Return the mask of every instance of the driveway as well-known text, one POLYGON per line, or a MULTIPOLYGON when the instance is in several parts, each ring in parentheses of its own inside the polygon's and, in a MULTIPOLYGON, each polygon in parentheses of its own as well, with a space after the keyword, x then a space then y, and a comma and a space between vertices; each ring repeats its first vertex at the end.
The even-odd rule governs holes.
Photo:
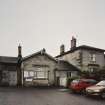
POLYGON ((105 105, 105 100, 94 98, 89 98, 82 95, 76 94, 74 94, 70 93, 70 91, 66 89, 49 88, 12 88, 8 87, 10 88, 4 87, 6 88, 0 88, 0 105, 105 105))

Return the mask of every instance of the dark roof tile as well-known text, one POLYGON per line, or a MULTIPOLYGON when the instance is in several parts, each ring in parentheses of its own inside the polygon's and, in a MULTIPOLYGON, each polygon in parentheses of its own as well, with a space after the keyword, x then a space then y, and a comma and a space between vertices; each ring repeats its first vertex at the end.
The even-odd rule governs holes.
POLYGON ((65 71, 80 71, 78 68, 68 62, 63 60, 59 60, 57 64, 56 69, 62 71, 62 70, 65 71))
POLYGON ((12 57, 4 56, 0 56, 0 62, 3 63, 17 63, 18 59, 17 57, 12 57))
POLYGON ((68 51, 63 53, 64 54, 59 55, 58 54, 55 58, 65 55, 69 53, 71 53, 77 50, 81 49, 88 50, 92 50, 101 52, 105 52, 105 50, 103 49, 98 48, 90 46, 85 45, 81 45, 81 46, 76 47, 68 51))
POLYGON ((42 50, 37 52, 27 56, 23 58, 23 62, 24 61, 34 56, 41 54, 43 55, 44 54, 45 55, 50 59, 56 62, 57 62, 55 58, 50 55, 46 53, 45 49, 42 50))

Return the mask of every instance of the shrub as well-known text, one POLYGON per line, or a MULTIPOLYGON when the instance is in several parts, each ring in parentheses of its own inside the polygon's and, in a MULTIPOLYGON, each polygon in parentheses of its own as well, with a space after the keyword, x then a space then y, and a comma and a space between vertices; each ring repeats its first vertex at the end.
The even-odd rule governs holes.
POLYGON ((81 78, 89 78, 94 79, 98 81, 103 80, 101 79, 105 79, 105 70, 103 69, 100 70, 91 72, 87 71, 82 71, 81 74, 81 78))
POLYGON ((68 77, 67 80, 67 88, 73 80, 81 78, 78 76, 74 76, 76 77, 68 77))

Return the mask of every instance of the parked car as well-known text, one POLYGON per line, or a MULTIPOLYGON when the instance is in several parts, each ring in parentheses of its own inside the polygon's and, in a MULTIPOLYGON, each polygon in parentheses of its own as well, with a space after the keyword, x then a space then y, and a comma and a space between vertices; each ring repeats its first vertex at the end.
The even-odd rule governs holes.
POLYGON ((77 92, 81 93, 82 92, 83 94, 86 88, 87 87, 91 86, 97 83, 96 80, 92 79, 75 79, 77 80, 73 80, 70 85, 69 87, 72 91, 73 92, 77 92))
POLYGON ((89 95, 97 95, 103 97, 101 98, 105 98, 105 80, 104 80, 102 81, 101 81, 95 85, 93 86, 87 87, 86 90, 86 94, 89 95))

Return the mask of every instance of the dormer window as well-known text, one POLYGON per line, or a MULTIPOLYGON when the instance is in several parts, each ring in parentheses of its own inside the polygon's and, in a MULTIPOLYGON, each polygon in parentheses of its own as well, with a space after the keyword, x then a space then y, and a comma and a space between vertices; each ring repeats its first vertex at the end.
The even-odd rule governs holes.
POLYGON ((96 54, 92 53, 90 55, 90 62, 94 62, 95 64, 96 60, 96 54))

